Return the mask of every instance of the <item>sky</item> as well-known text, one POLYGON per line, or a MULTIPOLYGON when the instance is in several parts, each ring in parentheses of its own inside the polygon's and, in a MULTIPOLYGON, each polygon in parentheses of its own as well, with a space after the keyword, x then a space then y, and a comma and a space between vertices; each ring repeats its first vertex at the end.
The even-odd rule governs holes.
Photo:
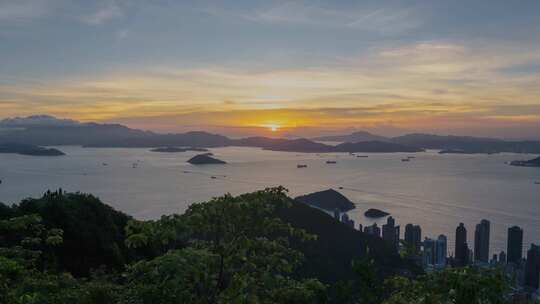
POLYGON ((258 1, 104 0, 100 1, 36 0, 0 0, 0 118, 42 114, 87 121, 124 123, 132 127, 164 132, 203 130, 235 135, 272 133, 304 136, 366 130, 385 135, 394 135, 411 132, 540 139, 540 1, 508 1, 490 0, 460 1, 258 1))

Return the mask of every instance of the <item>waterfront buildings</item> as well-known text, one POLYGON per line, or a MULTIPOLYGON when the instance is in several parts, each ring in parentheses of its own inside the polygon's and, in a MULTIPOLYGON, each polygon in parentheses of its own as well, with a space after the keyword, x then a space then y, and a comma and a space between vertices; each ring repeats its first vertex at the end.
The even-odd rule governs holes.
POLYGON ((467 243, 467 231, 463 223, 460 223, 456 229, 455 248, 455 262, 457 266, 464 266, 468 264, 469 258, 469 251, 467 243))
POLYGON ((489 263, 489 255, 490 233, 490 221, 483 219, 480 223, 476 225, 475 233, 474 246, 474 257, 475 263, 485 263, 485 264, 489 263))
POLYGON ((399 251, 400 229, 400 227, 395 225, 395 220, 391 216, 387 218, 387 223, 383 225, 382 232, 382 236, 383 240, 398 251, 399 251))
POLYGON ((514 226, 509 228, 508 227, 507 250, 507 263, 514 263, 516 264, 520 262, 522 258, 523 242, 523 231, 519 226, 514 226))
POLYGON ((421 236, 422 238, 421 227, 418 225, 408 224, 405 226, 404 239, 405 241, 408 245, 413 247, 416 253, 419 253, 421 250, 422 241, 421 236))
POLYGON ((525 266, 525 281, 524 283, 526 287, 530 288, 535 290, 539 288, 539 284, 540 278, 539 279, 540 271, 540 246, 531 243, 531 246, 527 253, 527 260, 525 266))

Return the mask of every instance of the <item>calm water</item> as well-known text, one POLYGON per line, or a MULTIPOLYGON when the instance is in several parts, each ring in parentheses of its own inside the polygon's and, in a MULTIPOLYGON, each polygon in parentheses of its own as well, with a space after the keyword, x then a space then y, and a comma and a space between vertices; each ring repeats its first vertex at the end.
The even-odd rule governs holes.
POLYGON ((492 222, 491 252, 506 251, 506 229, 511 225, 521 225, 525 230, 525 247, 531 242, 540 243, 540 186, 533 183, 540 178, 540 168, 522 168, 505 165, 506 161, 532 158, 532 155, 439 155, 434 152, 417 153, 411 162, 402 162, 401 158, 414 154, 369 154, 369 158, 358 158, 345 154, 306 154, 264 151, 256 148, 227 148, 211 149, 215 156, 226 161, 227 165, 193 166, 185 162, 196 152, 169 154, 153 153, 145 149, 85 149, 77 147, 61 147, 69 156, 58 158, 45 158, 0 154, 0 202, 13 203, 29 196, 38 196, 48 189, 62 188, 67 190, 93 193, 112 206, 136 217, 146 219, 157 218, 163 214, 183 212, 190 203, 204 201, 227 192, 238 194, 270 186, 282 185, 288 188, 292 196, 330 188, 344 187, 340 191, 355 203, 358 208, 349 213, 355 221, 364 225, 373 223, 362 215, 365 210, 372 207, 389 211, 401 226, 402 237, 405 223, 421 224, 423 236, 435 237, 442 232, 449 237, 449 252, 453 253, 455 228, 459 222, 465 222, 469 235, 469 245, 473 245, 474 225, 484 217, 492 222), (298 163, 309 165, 304 169, 295 168, 298 163), (327 165, 325 160, 337 160, 337 164, 327 165), (132 168, 137 161, 139 168, 132 168))

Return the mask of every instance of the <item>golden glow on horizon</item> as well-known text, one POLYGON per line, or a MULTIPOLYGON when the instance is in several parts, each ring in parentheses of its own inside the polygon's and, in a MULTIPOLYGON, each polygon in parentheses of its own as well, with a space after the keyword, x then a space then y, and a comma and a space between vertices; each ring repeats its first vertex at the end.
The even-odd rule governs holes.
POLYGON ((290 131, 301 127, 330 128, 366 127, 381 125, 418 130, 430 129, 473 128, 485 125, 503 127, 509 124, 540 123, 540 75, 502 74, 501 69, 540 59, 538 52, 518 52, 510 48, 492 49, 474 49, 457 45, 417 44, 386 50, 380 50, 348 61, 315 68, 277 68, 245 69, 219 66, 185 69, 181 68, 145 67, 109 71, 100 75, 85 75, 36 85, 31 82, 0 86, 0 117, 19 116, 43 113, 86 121, 120 122, 144 128, 173 129, 178 125, 200 130, 209 126, 220 127, 257 128, 268 132, 290 131))
POLYGON ((267 123, 260 125, 260 126, 267 129, 272 132, 276 132, 280 130, 281 129, 281 125, 277 123, 267 123))

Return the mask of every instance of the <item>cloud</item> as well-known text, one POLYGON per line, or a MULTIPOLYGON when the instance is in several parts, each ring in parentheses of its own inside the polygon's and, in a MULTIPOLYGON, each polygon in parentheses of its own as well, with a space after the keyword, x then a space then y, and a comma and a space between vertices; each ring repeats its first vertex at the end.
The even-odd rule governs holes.
MULTIPOLYGON (((538 55, 534 52, 524 52, 502 45, 497 49, 439 41, 432 41, 382 48, 375 48, 363 56, 318 67, 283 69, 267 66, 252 68, 239 68, 235 66, 212 66, 181 68, 172 66, 160 67, 137 67, 111 70, 100 75, 50 81, 39 85, 8 82, 0 88, 0 107, 5 115, 22 115, 37 111, 86 120, 114 120, 137 121, 137 125, 167 117, 181 125, 232 126, 251 127, 271 122, 292 127, 313 127, 320 125, 336 128, 383 125, 414 130, 431 130, 485 129, 489 126, 497 127, 522 125, 526 128, 540 125, 540 75, 501 73, 500 69, 535 61, 538 55)), ((175 127, 163 122, 161 126, 175 127)))
POLYGON ((81 17, 81 20, 85 23, 89 25, 101 25, 114 19, 124 16, 124 13, 120 6, 115 2, 111 1, 100 7, 96 11, 91 14, 81 17))
POLYGON ((410 31, 423 25, 422 16, 416 12, 413 8, 391 7, 363 8, 358 7, 336 8, 329 5, 325 6, 308 1, 289 1, 245 11, 234 11, 216 7, 209 7, 204 9, 205 12, 216 16, 227 18, 247 20, 253 22, 280 25, 288 24, 297 25, 325 27, 360 30, 372 32, 376 32, 380 34, 391 35, 410 31))
POLYGON ((378 9, 363 15, 359 16, 347 25, 353 28, 372 31, 384 34, 392 35, 410 31, 415 29, 423 25, 423 21, 420 17, 414 10, 409 8, 410 9, 378 9))
POLYGON ((51 12, 54 5, 53 1, 47 0, 19 0, 15 1, 6 1, 0 2, 0 22, 25 22, 46 16, 51 12))
POLYGON ((118 40, 122 40, 128 38, 129 34, 130 36, 130 31, 127 29, 121 29, 116 32, 116 37, 118 40))

